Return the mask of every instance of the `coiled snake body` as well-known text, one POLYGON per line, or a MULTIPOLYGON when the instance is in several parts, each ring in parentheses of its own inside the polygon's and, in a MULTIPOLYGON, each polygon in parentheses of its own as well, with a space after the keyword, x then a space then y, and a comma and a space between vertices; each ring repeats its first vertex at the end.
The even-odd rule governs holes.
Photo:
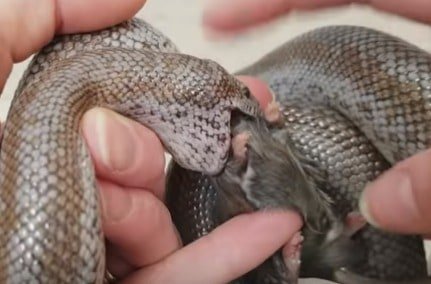
MULTIPOLYGON (((104 250, 93 167, 79 131, 79 121, 84 112, 94 106, 108 107, 148 126, 156 132, 177 163, 171 167, 168 195, 168 205, 186 243, 212 230, 221 220, 239 212, 222 212, 217 195, 227 172, 225 165, 231 165, 230 145, 231 135, 243 127, 259 132, 261 114, 257 103, 250 97, 246 88, 216 63, 177 53, 175 46, 160 33, 144 22, 134 19, 109 29, 93 33, 58 37, 35 57, 26 72, 13 100, 5 126, 0 158, 0 283, 101 283, 104 276, 104 250)), ((268 82, 276 94, 285 115, 285 126, 277 130, 264 125, 263 129, 281 141, 289 141, 293 150, 291 178, 308 177, 311 181, 299 180, 310 188, 303 193, 316 198, 305 204, 300 192, 294 190, 299 199, 289 200, 285 205, 273 202, 264 191, 252 199, 242 198, 254 209, 276 206, 297 208, 312 223, 318 224, 323 216, 312 216, 313 209, 325 210, 323 195, 333 200, 330 210, 337 217, 355 209, 358 194, 365 184, 395 162, 430 146, 431 57, 427 53, 396 38, 368 29, 356 27, 330 27, 311 32, 288 43, 240 73, 259 76, 268 82), (295 162, 296 158, 307 163, 303 167, 295 162)), ((367 252, 357 272, 370 277, 393 280, 423 278, 426 274, 425 256, 421 239, 417 237, 392 235, 367 227, 353 238, 367 252)), ((315 276, 306 271, 307 261, 304 257, 303 276, 315 276)))

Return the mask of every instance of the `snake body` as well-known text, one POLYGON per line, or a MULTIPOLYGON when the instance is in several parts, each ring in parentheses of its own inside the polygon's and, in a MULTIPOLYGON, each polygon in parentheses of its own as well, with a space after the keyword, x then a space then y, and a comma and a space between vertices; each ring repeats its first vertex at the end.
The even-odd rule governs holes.
MULTIPOLYGON (((431 56, 426 52, 398 38, 368 28, 347 26, 324 27, 309 32, 286 43, 237 74, 257 76, 266 81, 274 92, 277 101, 281 103, 285 119, 284 128, 277 133, 288 136, 290 146, 315 162, 315 168, 325 176, 324 185, 319 187, 333 200, 332 209, 335 215, 343 216, 357 209, 358 198, 364 186, 395 163, 430 146, 431 92, 431 56)), ((333 267, 328 266, 330 261, 336 259, 337 264, 366 277, 390 281, 411 281, 426 278, 426 265, 422 241, 420 237, 389 234, 368 226, 353 237, 354 245, 341 242, 325 251, 317 235, 305 236, 301 268, 301 276, 333 279, 333 267)), ((218 196, 226 190, 217 186, 212 177, 186 170, 174 164, 168 189, 168 204, 173 212, 173 217, 186 243, 205 235, 222 222, 217 218, 222 212, 231 210, 218 196)), ((266 163, 255 167, 254 172, 262 172, 276 180, 282 180, 289 172, 276 174, 266 163)), ((256 208, 282 207, 290 202, 276 200, 270 205, 261 206, 252 200, 244 198, 256 208)), ((275 191, 282 191, 287 189, 269 186, 259 188, 264 199, 275 191)), ((262 283, 246 277, 245 283, 262 283)), ((303 206, 302 201, 295 201, 296 208, 303 206)), ((256 273, 264 271, 267 267, 259 267, 256 273)), ((285 283, 277 279, 268 283, 285 283)))
MULTIPOLYGON (((34 58, 23 78, 14 97, 5 126, 0 158, 0 283, 101 283, 104 275, 104 249, 93 166, 79 131, 79 121, 86 110, 96 106, 108 107, 153 129, 176 160, 171 173, 172 181, 180 172, 183 178, 174 195, 170 181, 169 191, 170 209, 182 235, 190 228, 187 241, 191 241, 211 231, 217 224, 213 218, 217 192, 212 177, 223 176, 225 165, 230 163, 231 114, 238 111, 244 120, 260 117, 259 105, 250 96, 246 88, 214 62, 180 54, 169 40, 145 22, 135 19, 100 32, 58 37, 34 58)), ((323 191, 333 200, 333 212, 341 216, 355 207, 358 195, 363 186, 395 162, 430 146, 430 132, 431 58, 427 53, 394 37, 364 28, 350 27, 332 27, 309 33, 288 43, 240 73, 256 75, 268 81, 282 105, 286 120, 284 131, 300 154, 317 163, 316 168, 324 172, 327 178, 323 191)), ((368 255, 359 272, 367 276, 384 279, 407 279, 426 275, 424 251, 420 237, 387 234, 367 227, 355 237, 364 247, 368 255)))
POLYGON ((23 78, 12 103, 5 125, 0 156, 0 283, 101 283, 104 275, 104 246, 93 166, 79 129, 80 120, 85 111, 96 106, 107 107, 138 121, 155 130, 164 144, 183 166, 211 174, 221 170, 225 162, 230 144, 230 111, 237 108, 254 116, 260 111, 257 102, 250 100, 248 90, 215 62, 175 53, 173 44, 146 23, 136 19, 113 28, 95 33, 59 37, 35 57, 23 78))

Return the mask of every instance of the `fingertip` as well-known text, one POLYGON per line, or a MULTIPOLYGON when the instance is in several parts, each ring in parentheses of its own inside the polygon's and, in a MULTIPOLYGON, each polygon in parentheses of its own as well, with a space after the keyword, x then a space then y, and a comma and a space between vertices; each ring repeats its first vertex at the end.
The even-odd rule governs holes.
POLYGON ((401 162, 393 168, 389 170, 367 186, 361 196, 359 203, 359 207, 364 218, 371 224, 379 228, 397 233, 418 234, 426 234, 430 232, 431 220, 427 217, 431 212, 428 202, 431 197, 429 186, 431 179, 428 166, 431 161, 431 150, 427 150, 401 162))
POLYGON ((401 231, 410 230, 412 222, 417 222, 420 216, 417 207, 416 201, 413 195, 410 177, 406 173, 389 171, 377 180, 366 187, 361 197, 359 207, 363 216, 368 222, 376 227, 387 229, 393 231, 401 231))
POLYGON ((260 211, 235 217, 218 227, 210 233, 193 242, 169 256, 160 262, 136 272, 126 279, 126 283, 138 283, 142 282, 155 283, 227 283, 245 274, 262 263, 284 245, 302 226, 302 221, 298 213, 287 211, 260 211), (190 263, 195 263, 191 267, 190 263))
POLYGON ((223 224, 201 240, 201 245, 208 250, 208 257, 216 262, 225 263, 219 267, 215 267, 224 278, 219 282, 227 282, 246 273, 256 267, 287 243, 301 228, 303 224, 302 219, 298 213, 292 211, 280 210, 272 210, 270 211, 260 211, 248 214, 243 214, 235 217, 223 224))
POLYGON ((373 198, 368 195, 371 195, 366 193, 370 191, 369 187, 366 187, 362 193, 361 194, 359 200, 359 205, 358 205, 360 213, 368 223, 377 228, 381 227, 375 219, 374 214, 370 209, 370 205, 369 204, 374 202, 373 198))
POLYGON ((0 37, 1 41, 0 50, 0 59, 4 59, 2 52, 15 63, 23 60, 44 45, 53 37, 56 23, 55 10, 55 2, 51 0, 35 1, 26 1, 9 0, 5 1, 0 1, 0 24, 3 27, 0 31, 0 37))
POLYGON ((238 75, 237 78, 246 85, 249 89, 251 93, 257 100, 262 108, 263 109, 265 109, 268 104, 273 100, 274 96, 272 92, 265 82, 256 77, 243 75, 238 75))
POLYGON ((160 196, 163 191, 165 158, 163 146, 157 136, 150 130, 136 122, 128 119, 112 111, 101 108, 95 108, 88 111, 84 116, 82 120, 82 130, 94 161, 97 175, 107 180, 126 186, 147 188, 160 196))
POLYGON ((237 32, 245 29, 251 26, 263 23, 275 18, 281 14, 285 13, 291 5, 288 1, 272 0, 238 0, 234 1, 224 0, 212 0, 205 6, 202 21, 203 26, 208 30, 215 32, 237 32))
POLYGON ((98 187, 100 191, 102 212, 103 224, 108 227, 122 222, 129 215, 133 208, 133 199, 128 191, 112 183, 100 180, 98 182, 98 187))
POLYGON ((92 0, 94 1, 80 0, 71 1, 65 0, 57 0, 58 11, 61 21, 61 25, 58 26, 57 32, 62 33, 85 32, 95 30, 114 25, 131 18, 145 4, 146 0, 108 0, 92 0), (103 13, 99 13, 101 9, 103 9, 103 13))

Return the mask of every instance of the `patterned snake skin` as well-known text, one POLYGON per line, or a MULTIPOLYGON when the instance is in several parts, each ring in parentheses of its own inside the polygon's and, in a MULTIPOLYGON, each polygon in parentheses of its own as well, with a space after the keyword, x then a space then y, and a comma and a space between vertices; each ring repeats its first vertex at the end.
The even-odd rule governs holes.
MULTIPOLYGON (((430 146, 431 138, 430 128, 431 110, 431 55, 397 38, 368 29, 359 27, 340 26, 317 29, 287 43, 238 73, 260 77, 270 85, 282 107, 285 118, 284 128, 296 149, 314 161, 327 178, 323 188, 333 201, 333 211, 342 216, 357 209, 357 200, 363 188, 392 164, 430 146)), ((384 279, 394 281, 426 278, 426 266, 423 244, 419 237, 389 234, 367 226, 353 238, 362 248, 361 253, 365 253, 365 259, 348 268, 356 273, 375 279, 384 279)), ((170 179, 168 186, 168 201, 175 221, 185 242, 190 242, 206 234, 219 224, 217 217, 224 209, 216 197, 222 189, 217 187, 210 178, 202 174, 186 170, 174 164, 171 168, 170 179)), ((301 277, 332 277, 315 271, 328 259, 313 252, 302 257, 301 277)), ((317 250, 317 245, 306 238, 304 245, 317 250)), ((358 251, 346 251, 340 253, 352 256, 358 251)), ((265 171, 265 165, 255 171, 265 171)), ((276 279, 268 283, 280 283, 276 279)), ((248 278, 245 283, 254 282, 248 278)))
POLYGON ((100 283, 104 277, 104 247, 93 166, 79 130, 80 120, 85 111, 95 106, 101 106, 113 109, 154 129, 166 147, 184 167, 212 174, 221 170, 227 158, 227 152, 230 146, 230 111, 237 108, 255 117, 260 111, 257 102, 248 99, 248 90, 214 62, 175 53, 175 46, 161 34, 145 23, 136 19, 110 29, 90 34, 66 36, 57 38, 34 58, 16 93, 5 125, 0 156, 0 283, 100 283))
MULTIPOLYGON (((181 232, 189 231, 188 242, 205 234, 217 225, 212 218, 216 193, 208 175, 218 175, 229 159, 231 111, 235 109, 253 118, 260 115, 257 103, 249 97, 247 89, 216 63, 176 53, 174 45, 160 33, 144 22, 135 19, 110 29, 93 33, 58 37, 34 58, 16 92, 5 126, 0 157, 0 283, 102 283, 104 276, 104 248, 93 167, 79 130, 80 119, 85 111, 95 106, 108 107, 153 129, 177 162, 173 167, 169 184, 169 205, 181 232), (183 183, 177 185, 176 193, 172 193, 173 182, 182 173, 183 183)), ((333 27, 310 33, 289 43, 242 73, 256 75, 268 81, 282 103, 286 121, 286 128, 296 147, 328 173, 326 192, 334 201, 334 210, 342 215, 355 208, 358 194, 366 182, 374 178, 391 164, 430 146, 431 57, 423 51, 386 35, 362 28, 333 27)), ((357 270, 367 276, 385 279, 419 278, 426 275, 424 251, 421 240, 417 237, 389 235, 367 227, 355 237, 363 244, 368 260, 357 270)))

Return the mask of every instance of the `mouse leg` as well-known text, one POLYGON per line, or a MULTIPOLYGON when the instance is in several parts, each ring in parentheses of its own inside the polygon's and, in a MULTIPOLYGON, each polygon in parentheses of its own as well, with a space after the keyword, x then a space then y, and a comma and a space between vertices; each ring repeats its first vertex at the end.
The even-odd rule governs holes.
POLYGON ((285 264, 288 270, 289 271, 297 276, 299 276, 300 261, 302 244, 304 239, 300 231, 297 231, 290 240, 284 247, 282 252, 283 254, 285 264))
POLYGON ((232 140, 232 146, 234 157, 242 161, 245 161, 247 156, 247 144, 249 140, 251 134, 248 132, 241 132, 233 137, 232 140))

